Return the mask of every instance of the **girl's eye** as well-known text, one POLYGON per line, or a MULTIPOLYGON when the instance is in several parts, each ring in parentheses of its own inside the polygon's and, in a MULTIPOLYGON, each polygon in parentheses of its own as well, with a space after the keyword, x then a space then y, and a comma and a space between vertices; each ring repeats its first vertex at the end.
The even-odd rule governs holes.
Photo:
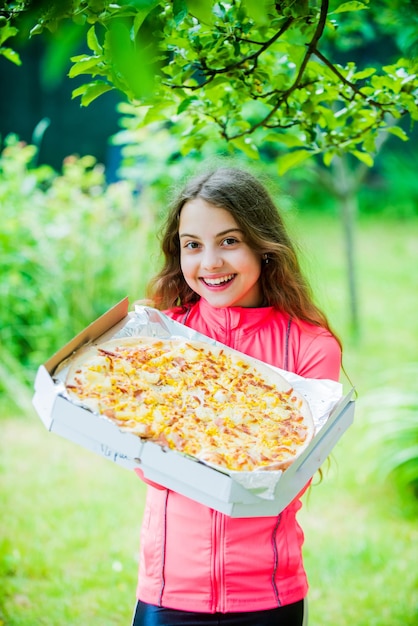
POLYGON ((239 242, 238 241, 236 238, 232 237, 227 237, 229 238, 224 239, 222 243, 227 246, 231 246, 239 242))
POLYGON ((194 241, 189 241, 191 242, 187 242, 184 247, 187 249, 195 249, 199 247, 199 243, 194 241))

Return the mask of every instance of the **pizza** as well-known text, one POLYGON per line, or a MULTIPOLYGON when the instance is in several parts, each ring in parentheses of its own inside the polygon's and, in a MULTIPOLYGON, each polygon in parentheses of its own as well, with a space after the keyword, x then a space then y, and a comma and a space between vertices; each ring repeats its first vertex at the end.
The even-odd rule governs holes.
POLYGON ((206 463, 229 470, 286 469, 306 447, 314 435, 314 423, 306 401, 294 391, 286 380, 261 363, 256 363, 244 355, 231 349, 184 338, 125 337, 90 346, 81 351, 69 367, 65 383, 69 398, 89 409, 108 418, 122 430, 188 455, 206 463))

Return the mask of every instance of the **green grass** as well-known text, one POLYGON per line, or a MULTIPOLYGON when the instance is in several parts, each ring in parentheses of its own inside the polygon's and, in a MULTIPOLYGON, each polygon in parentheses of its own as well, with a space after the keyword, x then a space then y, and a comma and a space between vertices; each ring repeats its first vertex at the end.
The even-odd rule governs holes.
POLYGON ((36 417, 10 418, 2 422, 1 494, 2 508, 0 563, 0 617, 6 625, 34 625, 128 624, 134 603, 140 523, 143 506, 144 487, 135 474, 117 466, 48 432, 36 417))
MULTIPOLYGON (((406 365, 417 361, 416 342, 418 331, 416 270, 418 221, 361 220, 357 241, 360 305, 362 326, 359 340, 350 338, 340 226, 337 218, 307 214, 292 221, 292 229, 300 236, 312 282, 345 346, 345 366, 359 393, 355 423, 334 450, 329 466, 325 465, 323 482, 310 490, 299 518, 306 535, 305 560, 310 582, 310 626, 411 626, 418 621, 418 587, 416 560, 418 536, 416 509, 399 495, 392 483, 381 480, 384 465, 379 446, 379 425, 371 420, 368 398, 375 388, 408 390, 409 380, 405 375, 406 365)), ((76 625, 127 626, 130 622, 135 593, 140 524, 143 507, 144 488, 134 474, 47 432, 33 411, 22 417, 10 415, 1 419, 0 498, 2 508, 0 542, 0 626, 76 625)))
POLYGON ((312 626, 350 625, 363 626, 411 626, 418 622, 418 579, 413 546, 418 544, 417 507, 400 497, 393 484, 381 479, 385 472, 385 459, 382 455, 379 433, 379 405, 374 404, 372 420, 369 399, 376 388, 381 388, 386 394, 399 391, 410 394, 412 381, 407 371, 411 363, 417 365, 416 342, 418 335, 418 294, 415 268, 418 264, 417 223, 374 219, 360 221, 357 239, 357 271, 361 318, 360 336, 356 341, 349 335, 350 321, 346 293, 340 288, 345 277, 344 257, 339 250, 342 245, 342 234, 336 221, 331 218, 323 220, 313 215, 297 224, 305 243, 306 257, 315 269, 311 270, 312 280, 335 328, 343 339, 345 367, 358 392, 355 423, 334 450, 322 484, 312 488, 300 518, 306 536, 305 559, 311 586, 310 597, 310 616, 312 626))

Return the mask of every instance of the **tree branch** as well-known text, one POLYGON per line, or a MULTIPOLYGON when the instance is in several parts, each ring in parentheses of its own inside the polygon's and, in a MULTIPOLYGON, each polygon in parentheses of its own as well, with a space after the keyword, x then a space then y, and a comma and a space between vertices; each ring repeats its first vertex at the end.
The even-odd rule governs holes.
POLYGON ((229 137, 229 139, 235 139, 246 134, 251 134, 258 128, 267 125, 270 120, 281 106, 295 90, 299 88, 308 62, 315 50, 316 46, 322 35, 325 27, 329 4, 328 0, 323 0, 321 4, 320 15, 317 26, 311 41, 308 45, 307 51, 301 64, 296 78, 291 86, 283 92, 281 96, 268 114, 261 120, 252 126, 249 130, 244 133, 240 133, 229 137))
POLYGON ((371 99, 365 94, 352 82, 347 79, 343 75, 318 49, 313 50, 313 54, 319 58, 338 78, 342 83, 349 87, 352 91, 366 101, 371 105, 376 107, 383 111, 387 112, 384 106, 394 106, 395 103, 386 103, 386 105, 381 104, 375 100, 371 99))
MULTIPOLYGON (((209 67, 206 64, 205 59, 200 59, 200 69, 207 79, 198 85, 175 84, 169 83, 163 83, 164 85, 174 89, 188 89, 193 91, 205 86, 211 82, 217 75, 227 73, 239 68, 249 61, 254 61, 253 69, 256 68, 258 57, 266 50, 286 32, 295 19, 293 17, 289 17, 279 30, 268 40, 264 43, 254 42, 250 42, 260 46, 260 49, 251 54, 244 57, 234 63, 218 69, 209 67)), ((250 73, 250 70, 246 70, 246 74, 250 73)), ((248 40, 242 39, 240 41, 246 41, 248 40)))
POLYGON ((317 45, 319 41, 322 36, 326 23, 329 5, 329 0, 323 0, 321 3, 320 15, 317 26, 315 30, 314 35, 311 41, 308 45, 307 51, 299 69, 298 75, 293 86, 289 91, 289 95, 296 88, 302 77, 310 58, 315 51, 317 45))
MULTIPOLYGON (((305 44, 306 51, 291 85, 286 90, 272 89, 265 93, 254 93, 251 83, 246 80, 246 76, 251 76, 256 68, 260 57, 267 50, 288 30, 296 18, 292 17, 287 18, 278 31, 265 42, 259 42, 238 36, 235 40, 260 47, 235 62, 220 68, 207 67, 205 59, 200 59, 195 69, 200 71, 203 76, 203 81, 196 85, 163 83, 172 89, 183 89, 191 91, 199 90, 213 81, 215 77, 236 70, 243 70, 239 77, 246 87, 252 100, 264 100, 274 98, 273 104, 269 104, 269 110, 264 117, 244 131, 228 135, 228 120, 220 124, 222 136, 228 141, 250 135, 260 128, 287 128, 291 126, 300 124, 300 122, 281 122, 277 114, 280 108, 287 105, 289 98, 295 91, 304 89, 309 85, 315 84, 316 80, 304 81, 304 77, 310 60, 314 55, 330 70, 339 81, 338 97, 347 102, 353 102, 358 98, 364 100, 369 106, 379 110, 381 114, 390 112, 390 108, 395 106, 396 102, 381 103, 367 96, 356 84, 345 77, 342 72, 317 48, 325 30, 329 7, 329 0, 321 0, 318 20, 310 41, 305 44), (242 66, 251 62, 251 67, 246 69, 242 66), (347 86, 351 93, 344 93, 347 86)), ((357 133, 359 138, 381 123, 377 118, 371 127, 357 133)))
POLYGON ((207 68, 208 73, 214 72, 215 74, 228 72, 238 68, 245 63, 254 60, 256 65, 258 57, 282 36, 285 31, 290 27, 294 20, 294 17, 289 17, 279 30, 268 40, 262 44, 260 48, 255 52, 243 58, 239 61, 226 67, 221 69, 217 69, 207 68))

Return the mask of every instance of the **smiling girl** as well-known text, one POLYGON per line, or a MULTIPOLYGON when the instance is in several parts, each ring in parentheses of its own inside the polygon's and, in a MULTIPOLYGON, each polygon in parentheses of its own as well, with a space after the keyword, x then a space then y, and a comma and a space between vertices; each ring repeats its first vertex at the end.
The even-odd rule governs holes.
MULTIPOLYGON (((341 363, 341 346, 331 331, 325 316, 314 303, 283 221, 267 190, 256 178, 241 169, 222 168, 190 180, 168 213, 162 240, 163 268, 150 285, 150 296, 155 306, 177 321, 244 353, 278 367, 306 377, 338 380, 341 363)), ((308 587, 302 559, 303 533, 295 518, 301 504, 299 496, 278 516, 255 518, 231 518, 156 484, 149 484, 141 534, 141 547, 137 602, 133 626, 221 625, 254 626, 301 626, 307 623, 306 598, 308 587)))
POLYGON ((253 307, 261 306, 263 301, 259 279, 261 272, 260 255, 251 249, 246 240, 244 232, 238 225, 231 213, 224 209, 213 205, 198 196, 184 205, 179 218, 179 231, 181 270, 185 280, 194 293, 203 298, 216 308, 230 306, 253 307))

